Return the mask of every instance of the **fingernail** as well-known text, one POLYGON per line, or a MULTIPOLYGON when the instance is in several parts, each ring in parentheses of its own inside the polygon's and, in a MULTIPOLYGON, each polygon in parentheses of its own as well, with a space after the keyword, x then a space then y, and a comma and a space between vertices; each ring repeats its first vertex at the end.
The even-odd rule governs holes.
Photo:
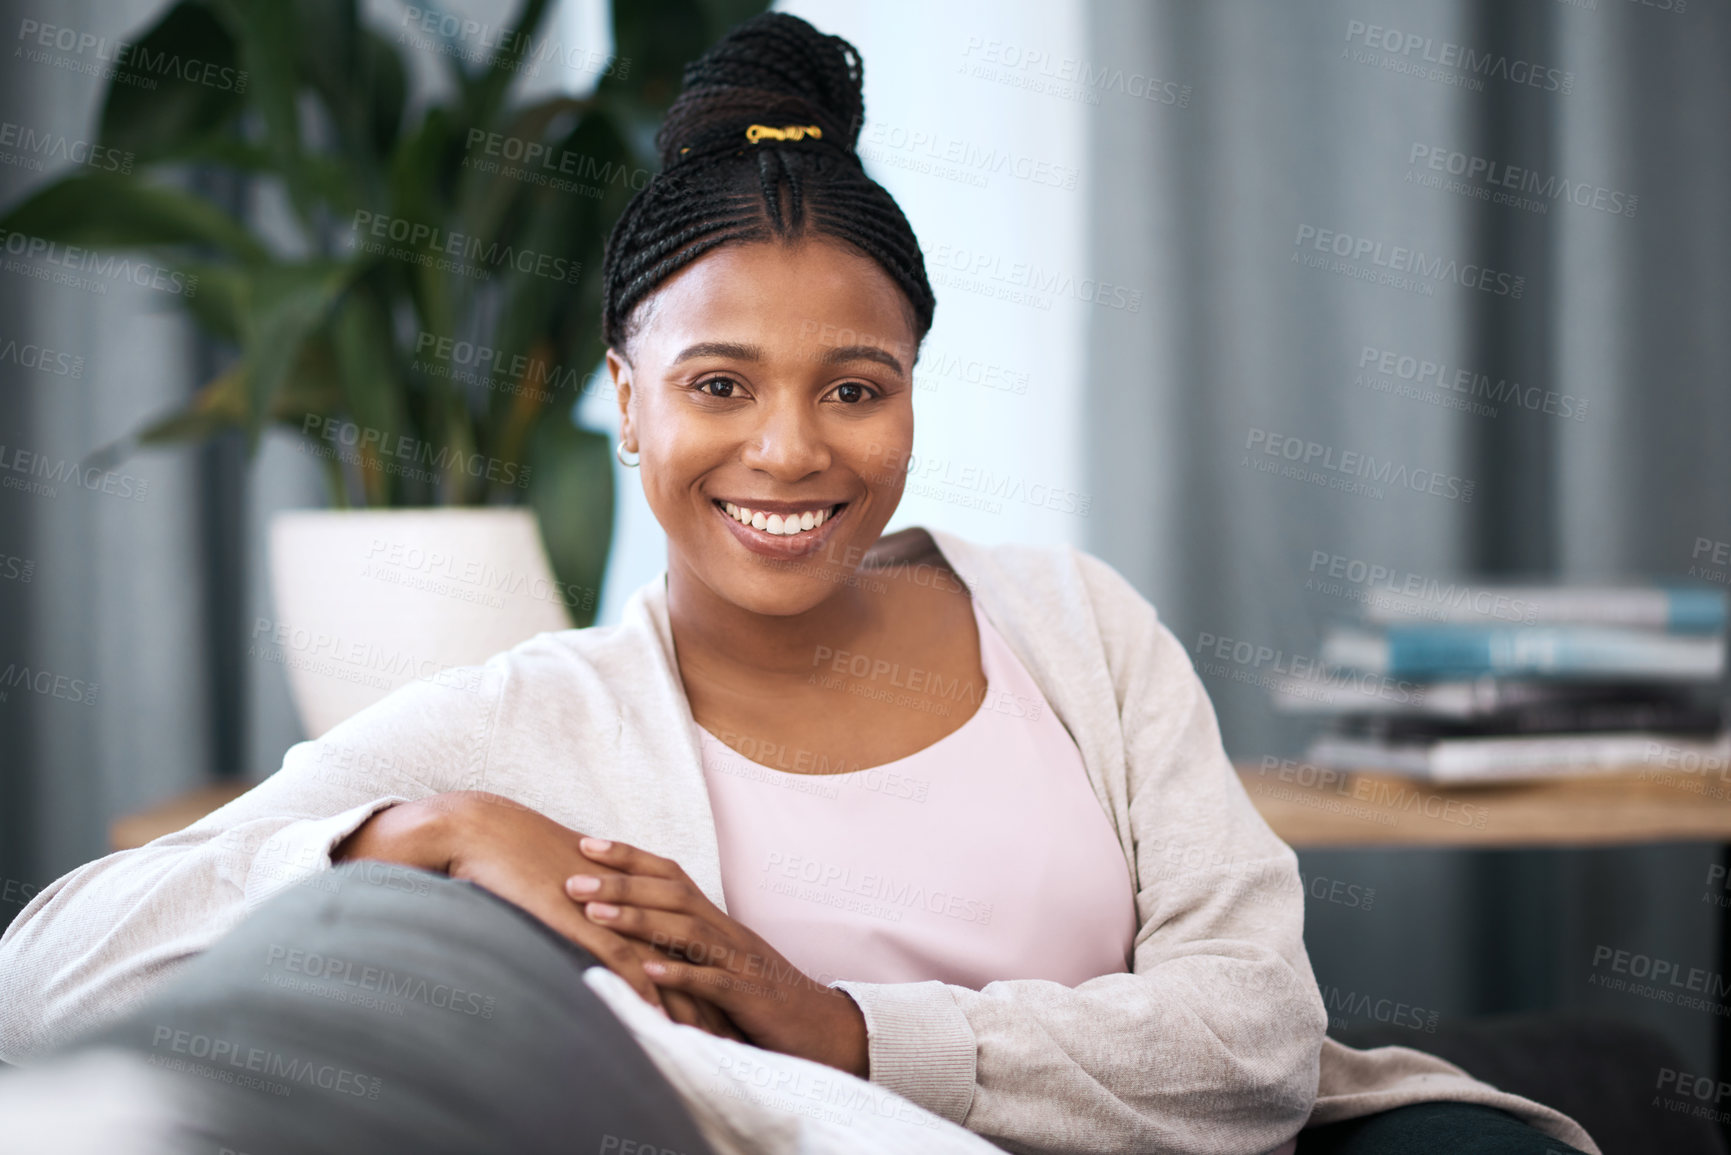
POLYGON ((577 875, 568 880, 568 889, 577 893, 591 893, 599 889, 601 883, 599 877, 587 875, 577 875))
POLYGON ((616 917, 619 913, 619 908, 610 904, 597 902, 587 904, 586 913, 593 918, 608 919, 616 917))
POLYGON ((650 961, 643 964, 643 968, 646 973, 655 976, 663 976, 667 973, 668 969, 665 964, 654 961, 650 961))
POLYGON ((600 853, 610 850, 613 844, 608 840, 586 836, 579 842, 584 850, 600 853))

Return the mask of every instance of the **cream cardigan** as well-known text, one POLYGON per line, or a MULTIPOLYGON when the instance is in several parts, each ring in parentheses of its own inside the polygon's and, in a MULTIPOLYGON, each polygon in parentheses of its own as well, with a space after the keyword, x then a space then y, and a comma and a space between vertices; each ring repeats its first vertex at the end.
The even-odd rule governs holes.
MULTIPOLYGON (((1138 906, 1132 972, 1101 975, 1072 988, 1041 980, 1001 980, 976 990, 935 981, 887 984, 836 982, 861 1005, 869 1033, 870 1081, 665 1022, 600 967, 590 983, 620 1010, 721 1151, 991 1151, 976 1136, 1017 1152, 1269 1152, 1301 1128, 1433 1098, 1472 1101, 1506 1109, 1552 1136, 1597 1153, 1583 1129, 1558 1112, 1475 1081, 1444 1061, 1401 1046, 1356 1052, 1325 1038, 1326 1014, 1302 941, 1304 902, 1294 853, 1263 822, 1226 758, 1209 699, 1183 648, 1146 600, 1106 563, 1069 547, 980 546, 941 531, 907 530, 880 541, 870 564, 948 562, 1029 671, 1080 749, 1094 792, 1117 834, 1138 906), (856 1096, 852 1111, 819 1112, 783 1091, 818 1080, 856 1096)), ((292 746, 276 774, 186 830, 82 866, 42 890, 0 938, 0 1057, 19 1062, 125 1007, 279 889, 330 867, 329 850, 380 806, 444 791, 481 788, 512 797, 582 832, 621 839, 674 859, 723 910, 718 848, 692 719, 673 657, 663 578, 635 593, 618 626, 546 633, 438 682, 412 682, 317 739, 292 746)))

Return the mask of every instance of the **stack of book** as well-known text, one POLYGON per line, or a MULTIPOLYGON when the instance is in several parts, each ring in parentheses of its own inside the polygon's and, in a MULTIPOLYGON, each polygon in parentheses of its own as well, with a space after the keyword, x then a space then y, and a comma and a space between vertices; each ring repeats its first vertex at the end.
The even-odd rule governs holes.
POLYGON ((1713 589, 1652 587, 1479 587, 1452 605, 1447 600, 1386 599, 1367 604, 1360 621, 1328 630, 1315 667, 1283 678, 1274 688, 1274 706, 1283 712, 1327 717, 1328 727, 1309 747, 1306 760, 1327 768, 1404 774, 1441 781, 1505 780, 1695 764, 1725 766, 1731 755, 1724 702, 1726 594, 1713 589))

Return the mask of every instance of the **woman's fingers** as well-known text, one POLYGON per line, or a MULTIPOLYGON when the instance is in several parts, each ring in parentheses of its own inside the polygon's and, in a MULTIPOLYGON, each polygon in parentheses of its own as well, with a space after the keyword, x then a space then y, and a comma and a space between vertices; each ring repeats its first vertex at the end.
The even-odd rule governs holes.
POLYGON ((663 990, 663 995, 670 993, 692 999, 704 1021, 705 1028, 709 1033, 741 1042, 750 1042, 725 1013, 706 999, 699 999, 681 992, 663 990))
POLYGON ((635 874, 575 874, 566 880, 566 893, 580 908, 585 917, 620 934, 645 941, 670 954, 688 955, 700 963, 714 956, 731 952, 731 942, 711 915, 720 913, 683 874, 675 879, 635 874))
POLYGON ((669 988, 660 991, 671 1020, 696 1027, 710 1034, 743 1042, 749 1042, 726 1015, 711 1003, 686 992, 669 988))
POLYGON ((584 856, 625 873, 667 879, 686 879, 685 871, 673 860, 659 856, 616 840, 607 840, 585 835, 578 843, 584 856))
POLYGON ((669 954, 688 958, 700 963, 727 957, 734 952, 718 932, 704 920, 689 915, 633 906, 619 906, 603 903, 588 903, 581 909, 584 917, 618 934, 639 940, 669 954))
POLYGON ((688 882, 622 873, 605 874, 580 872, 569 877, 565 883, 566 894, 579 903, 601 902, 616 905, 629 905, 672 911, 695 912, 698 907, 695 890, 688 882))
POLYGON ((648 1002, 665 1013, 666 1008, 654 983, 646 974, 636 946, 629 940, 593 923, 568 906, 563 906, 554 918, 544 918, 555 930, 592 953, 600 962, 622 978, 648 1002))
POLYGON ((682 1024, 707 1029, 699 1010, 698 1002, 685 992, 671 989, 659 991, 665 1009, 671 1020, 682 1024))
POLYGON ((733 1007, 742 1005, 741 1000, 768 1000, 774 1003, 786 1002, 786 994, 771 987, 730 973, 717 967, 697 965, 674 959, 662 959, 646 963, 645 968, 654 982, 665 990, 671 989, 714 1004, 724 1015, 733 1007))
POLYGON ((488 889, 527 912, 564 937, 591 952, 600 962, 622 978, 648 1002, 665 1013, 658 989, 645 973, 637 944, 585 916, 547 883, 483 864, 453 866, 453 877, 462 877, 488 889))

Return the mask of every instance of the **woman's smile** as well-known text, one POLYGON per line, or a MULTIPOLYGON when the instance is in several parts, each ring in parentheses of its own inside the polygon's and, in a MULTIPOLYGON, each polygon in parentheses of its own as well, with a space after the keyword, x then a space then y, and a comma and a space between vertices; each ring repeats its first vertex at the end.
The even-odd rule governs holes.
POLYGON ((850 508, 850 502, 728 501, 717 499, 711 503, 725 520, 734 537, 746 548, 762 556, 777 558, 803 557, 818 549, 831 535, 834 526, 850 508))

